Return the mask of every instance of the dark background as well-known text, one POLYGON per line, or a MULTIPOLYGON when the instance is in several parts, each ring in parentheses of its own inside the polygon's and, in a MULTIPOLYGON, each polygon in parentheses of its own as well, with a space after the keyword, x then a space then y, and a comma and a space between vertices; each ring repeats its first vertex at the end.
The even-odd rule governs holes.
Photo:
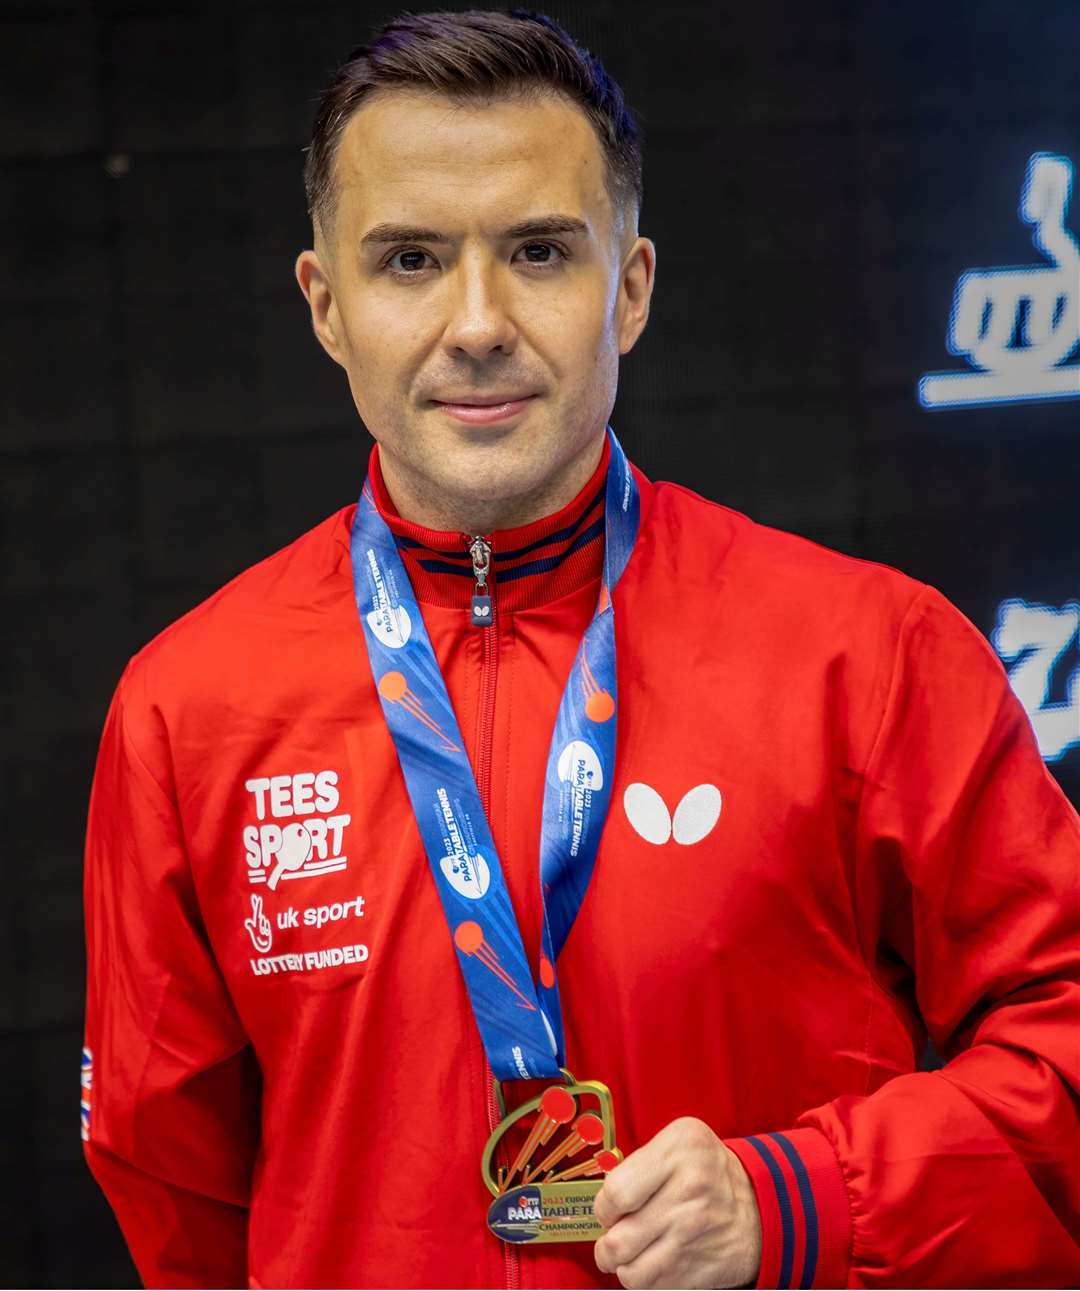
MULTIPOLYGON (((315 96, 343 56, 395 9, 358 3, 40 3, 0 4, 0 187, 2 194, 0 448, 6 612, 2 636, 4 900, 0 909, 0 1033, 3 1109, 0 1281, 39 1286, 138 1285, 109 1209, 82 1162, 78 1111, 82 997, 81 841, 95 750, 108 699, 129 655, 231 576, 357 496, 369 446, 343 375, 316 343, 292 264, 310 238, 300 177, 315 96)), ((929 412, 915 398, 922 372, 965 367, 944 346, 954 282, 966 267, 1040 263, 1016 211, 1028 156, 1050 150, 1080 163, 1080 4, 1073 0, 714 4, 607 2, 546 6, 606 62, 644 121, 647 194, 640 228, 658 244, 658 278, 650 326, 625 364, 613 423, 632 458, 653 477, 678 480, 753 516, 862 557, 885 561, 939 587, 987 634, 1007 596, 1058 605, 1080 596, 1080 400, 929 412)), ((1080 747, 1051 768, 1080 803, 1080 747)), ((1080 658, 1074 643, 1058 671, 1055 695, 1080 658)))

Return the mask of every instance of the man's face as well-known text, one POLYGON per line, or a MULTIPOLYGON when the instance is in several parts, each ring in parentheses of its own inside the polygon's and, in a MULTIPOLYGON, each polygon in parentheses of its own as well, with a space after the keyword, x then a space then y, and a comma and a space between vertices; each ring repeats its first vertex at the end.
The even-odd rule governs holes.
POLYGON ((379 446, 388 483, 432 509, 454 514, 471 504, 485 514, 513 514, 515 505, 539 497, 595 448, 615 399, 618 356, 630 349, 646 322, 655 259, 651 243, 620 227, 605 186, 605 164, 600 144, 585 115, 561 97, 498 99, 485 106, 461 105, 437 96, 392 91, 372 98, 352 117, 343 135, 335 169, 339 200, 333 247, 301 253, 296 274, 312 308, 315 331, 331 356, 345 368, 356 407, 379 446), (525 402, 485 413, 444 406, 489 404, 509 398, 525 402))

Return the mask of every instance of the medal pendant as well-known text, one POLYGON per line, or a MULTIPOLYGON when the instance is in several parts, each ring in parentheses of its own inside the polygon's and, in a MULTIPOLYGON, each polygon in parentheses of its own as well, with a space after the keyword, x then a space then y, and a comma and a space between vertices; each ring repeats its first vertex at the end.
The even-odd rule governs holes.
MULTIPOLYGON (((513 1243, 534 1243, 597 1240, 605 1231, 593 1214, 593 1202, 607 1173, 622 1160, 622 1153, 615 1145, 615 1128, 610 1090, 598 1082, 578 1082, 564 1069, 568 1083, 553 1085, 500 1121, 485 1146, 481 1165, 484 1182, 494 1198, 488 1210, 487 1226, 499 1239, 513 1243), (494 1166, 496 1146, 517 1127, 510 1140, 513 1153, 508 1166, 494 1166)), ((501 1110, 505 1110, 500 1087, 496 1086, 501 1110)))

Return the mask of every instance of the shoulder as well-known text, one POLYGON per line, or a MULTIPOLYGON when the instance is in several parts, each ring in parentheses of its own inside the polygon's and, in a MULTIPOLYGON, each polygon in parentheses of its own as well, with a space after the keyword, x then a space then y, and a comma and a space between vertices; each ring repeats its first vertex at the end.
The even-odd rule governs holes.
POLYGON ((746 647, 764 658, 810 656, 826 662, 844 656, 847 668, 885 680, 908 662, 922 676, 965 669, 999 689, 1007 674, 990 641, 940 590, 889 565, 845 554, 801 536, 756 522, 745 514, 709 500, 678 484, 656 483, 649 516, 646 564, 651 579, 660 579, 662 566, 701 605, 711 631, 736 632, 746 647))
POLYGON ((750 688, 764 684, 788 698, 823 695, 835 717, 855 730, 854 765, 863 765, 888 703, 915 690, 927 696, 963 692, 972 711, 995 707, 1007 685, 1004 669, 989 641, 940 590, 889 565, 845 554, 793 533, 767 526, 676 484, 657 483, 643 535, 638 584, 644 595, 675 606, 684 642, 699 641, 724 658, 732 684, 750 688), (664 588, 681 589, 673 598, 664 588))
POLYGON ((337 616, 350 601, 349 535, 355 503, 339 510, 289 544, 245 570, 156 635, 131 658, 121 680, 119 695, 129 713, 168 707, 171 701, 224 691, 232 684, 242 689, 245 680, 283 654, 300 638, 310 638, 325 626, 328 616, 337 616))
POLYGON ((717 591, 722 587, 746 595, 761 613, 771 612, 797 620, 840 617, 857 613, 863 620, 872 611, 889 619, 895 629, 917 602, 940 593, 892 566, 843 553, 797 534, 762 524, 741 512, 708 499, 677 483, 657 482, 649 515, 650 547, 677 555, 680 574, 717 591))

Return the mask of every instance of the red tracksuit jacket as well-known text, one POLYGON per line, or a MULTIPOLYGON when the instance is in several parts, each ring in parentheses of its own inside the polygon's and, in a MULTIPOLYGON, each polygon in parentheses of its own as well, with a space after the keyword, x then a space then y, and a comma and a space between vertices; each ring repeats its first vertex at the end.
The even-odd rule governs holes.
MULTIPOLYGON (((762 1287, 1064 1286, 1080 1281, 1080 821, 1039 758, 1028 721, 987 641, 936 591, 889 568, 840 555, 639 473, 643 525, 615 597, 620 703, 617 777, 594 876, 559 963, 570 1071, 612 1088, 619 1144, 627 1154, 678 1116, 699 1116, 729 1143, 751 1175, 763 1221, 762 1287), (917 1071, 927 1032, 947 1062, 939 1072, 917 1071)), ((85 1151, 148 1285, 611 1287, 587 1243, 516 1249, 490 1235, 479 1160, 495 1114, 484 1054, 370 671, 351 586, 348 507, 233 581, 150 643, 127 666, 107 717, 91 799, 85 882, 89 979, 82 1095, 85 1151), (283 831, 301 821, 316 842, 305 868, 273 875, 283 831)), ((602 557, 606 456, 575 502, 538 523, 493 535, 496 624, 469 627, 470 566, 461 534, 430 532, 396 517, 372 460, 376 499, 400 543, 476 771, 530 963, 539 951, 538 837, 545 764, 560 691, 596 601, 602 557)))

